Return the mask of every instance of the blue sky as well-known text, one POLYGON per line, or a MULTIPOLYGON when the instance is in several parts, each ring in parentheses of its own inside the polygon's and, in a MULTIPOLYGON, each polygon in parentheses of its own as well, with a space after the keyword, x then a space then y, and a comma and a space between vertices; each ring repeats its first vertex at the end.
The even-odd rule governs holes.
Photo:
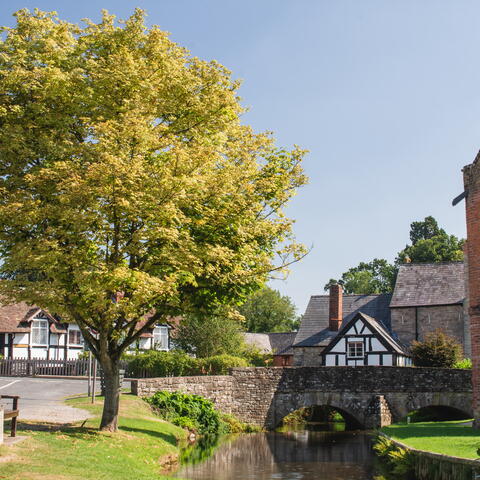
POLYGON ((124 19, 138 6, 148 11, 148 24, 156 24, 170 32, 172 39, 203 59, 215 59, 231 69, 234 77, 244 80, 241 92, 243 104, 251 108, 244 119, 258 131, 273 130, 280 146, 289 147, 296 143, 310 150, 304 166, 311 183, 301 190, 288 209, 289 215, 295 218, 297 238, 313 249, 306 259, 294 266, 288 281, 271 283, 273 287, 292 297, 302 313, 310 295, 322 293, 324 284, 350 267, 379 256, 391 260, 407 243, 410 222, 432 214, 449 233, 465 236, 464 204, 451 208, 451 199, 462 191, 461 168, 473 160, 480 146, 480 31, 478 25, 480 2, 463 0, 241 0, 143 0, 65 1, 49 0, 0 2, 1 25, 13 25, 12 13, 19 8, 56 10, 61 18, 76 22, 85 16, 98 21, 102 7, 124 19))

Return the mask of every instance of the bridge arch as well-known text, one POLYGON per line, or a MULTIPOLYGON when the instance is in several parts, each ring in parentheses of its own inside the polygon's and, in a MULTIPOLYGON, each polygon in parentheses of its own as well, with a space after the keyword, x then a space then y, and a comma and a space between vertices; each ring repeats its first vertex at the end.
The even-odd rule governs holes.
POLYGON ((473 411, 472 407, 471 396, 464 393, 448 392, 426 392, 404 393, 394 392, 396 393, 384 395, 392 413, 393 421, 399 421, 407 417, 409 413, 431 407, 448 408, 463 414, 467 418, 473 418, 473 411))
POLYGON ((347 429, 360 429, 365 428, 365 402, 359 401, 345 401, 342 394, 326 394, 322 392, 314 392, 313 394, 303 395, 296 394, 292 395, 288 394, 284 395, 278 393, 275 399, 275 412, 273 420, 270 425, 270 428, 276 428, 280 426, 284 418, 289 414, 302 408, 317 407, 328 407, 340 413, 345 420, 347 429))

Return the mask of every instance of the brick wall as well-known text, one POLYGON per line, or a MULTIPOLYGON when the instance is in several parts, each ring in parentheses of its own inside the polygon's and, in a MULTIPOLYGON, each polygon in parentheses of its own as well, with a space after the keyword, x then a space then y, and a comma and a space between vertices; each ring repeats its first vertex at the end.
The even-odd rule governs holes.
POLYGON ((480 160, 478 154, 477 157, 471 165, 467 165, 463 170, 464 176, 464 185, 467 193, 466 202, 467 247, 468 265, 469 310, 470 321, 470 329, 473 367, 472 371, 473 393, 473 406, 477 427, 480 426, 480 407, 479 403, 480 397, 480 160))

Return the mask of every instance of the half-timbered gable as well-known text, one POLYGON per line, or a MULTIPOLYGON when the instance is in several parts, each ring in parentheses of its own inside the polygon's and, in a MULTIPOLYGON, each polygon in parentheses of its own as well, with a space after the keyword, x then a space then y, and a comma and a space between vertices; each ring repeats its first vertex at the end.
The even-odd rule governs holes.
POLYGON ((403 347, 394 339, 381 323, 366 314, 359 312, 349 321, 345 323, 322 353, 323 364, 327 366, 352 366, 369 365, 402 366, 411 365, 410 357, 403 347))

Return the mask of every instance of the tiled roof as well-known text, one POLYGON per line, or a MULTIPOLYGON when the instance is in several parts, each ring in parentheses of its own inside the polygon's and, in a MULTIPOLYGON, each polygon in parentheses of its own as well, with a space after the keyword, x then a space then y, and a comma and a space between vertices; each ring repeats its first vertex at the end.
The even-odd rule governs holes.
POLYGON ((443 262, 441 263, 415 263, 405 264, 400 266, 390 307, 401 307, 456 304, 463 302, 465 295, 464 262, 443 262))
POLYGON ((264 333, 248 333, 248 332, 244 334, 245 342, 260 349, 264 353, 272 353, 278 355, 293 355, 292 345, 297 332, 264 333))
MULTIPOLYGON (((328 329, 329 323, 329 295, 315 295, 311 297, 294 342, 294 347, 315 346, 325 346, 329 344, 332 338, 336 336, 338 332, 333 332, 328 329)), ((391 298, 391 294, 381 294, 377 295, 343 295, 343 320, 342 325, 349 321, 357 312, 361 312, 382 322, 386 329, 390 331, 390 311, 389 306, 391 298)))
POLYGON ((274 354, 281 355, 293 355, 293 351, 292 346, 296 336, 297 332, 284 332, 280 333, 268 333, 272 350, 274 354))
POLYGON ((271 353, 272 350, 268 333, 252 333, 246 332, 248 333, 244 333, 244 337, 246 344, 257 348, 263 353, 271 353))

